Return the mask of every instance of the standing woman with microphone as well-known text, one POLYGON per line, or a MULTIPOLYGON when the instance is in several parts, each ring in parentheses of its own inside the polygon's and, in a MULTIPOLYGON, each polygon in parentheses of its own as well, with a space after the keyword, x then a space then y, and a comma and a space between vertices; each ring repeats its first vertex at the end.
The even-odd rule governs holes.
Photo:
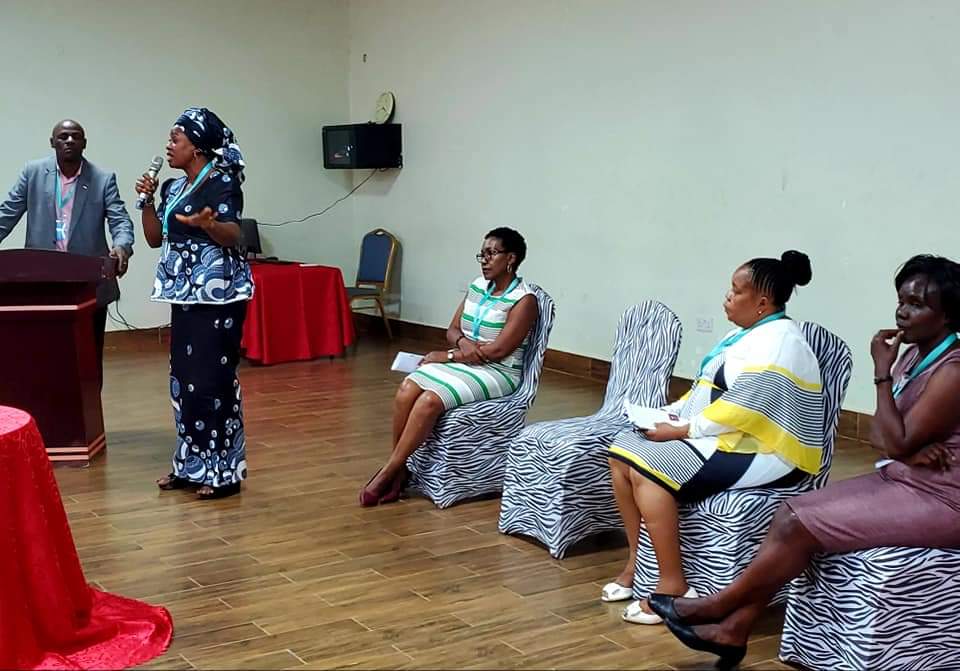
POLYGON ((253 295, 254 288, 249 267, 236 248, 241 236, 239 224, 243 202, 242 186, 244 162, 232 131, 210 109, 190 107, 179 116, 170 132, 165 152, 169 166, 184 171, 184 176, 164 182, 158 204, 153 204, 159 181, 148 172, 135 183, 137 192, 146 196, 141 216, 145 239, 151 247, 161 249, 151 300, 171 304, 170 391, 178 436, 171 473, 156 482, 163 491, 195 486, 200 499, 220 498, 237 493, 247 473, 241 392, 237 373, 246 303, 253 295))

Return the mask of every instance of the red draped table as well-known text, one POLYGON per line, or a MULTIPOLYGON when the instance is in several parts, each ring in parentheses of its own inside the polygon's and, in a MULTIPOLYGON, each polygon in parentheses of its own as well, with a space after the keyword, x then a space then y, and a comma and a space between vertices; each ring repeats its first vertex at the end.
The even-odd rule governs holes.
POLYGON ((93 589, 86 583, 51 466, 40 434, 32 417, 21 410, 0 406, 0 669, 120 669, 140 664, 161 654, 170 643, 173 622, 165 609, 93 589))
POLYGON ((251 266, 255 287, 254 298, 249 302, 244 327, 242 344, 247 358, 258 363, 269 364, 341 355, 355 340, 351 311, 340 268, 316 265, 259 263, 254 261, 251 266))

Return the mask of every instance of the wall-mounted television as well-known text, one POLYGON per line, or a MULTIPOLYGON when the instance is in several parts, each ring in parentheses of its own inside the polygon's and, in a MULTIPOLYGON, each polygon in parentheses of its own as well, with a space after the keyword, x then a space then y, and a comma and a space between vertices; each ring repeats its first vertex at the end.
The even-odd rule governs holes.
POLYGON ((402 167, 401 124, 384 124, 364 123, 332 126, 323 126, 322 133, 324 167, 328 169, 357 169, 398 168, 402 167))

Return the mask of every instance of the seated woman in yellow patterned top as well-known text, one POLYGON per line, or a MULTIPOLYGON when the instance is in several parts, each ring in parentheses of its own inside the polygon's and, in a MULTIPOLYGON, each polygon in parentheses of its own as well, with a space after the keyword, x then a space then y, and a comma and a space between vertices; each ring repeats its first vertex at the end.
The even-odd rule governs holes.
MULTIPOLYGON (((616 436, 609 450, 615 497, 627 531, 630 550, 623 572, 602 590, 602 601, 630 600, 641 521, 653 544, 659 571, 658 593, 693 596, 682 569, 678 521, 678 502, 694 502, 723 490, 786 484, 781 480, 819 472, 823 441, 823 405, 819 364, 799 327, 786 316, 786 305, 796 286, 808 284, 812 274, 808 256, 791 250, 778 259, 757 257, 736 269, 723 306, 729 320, 737 326, 704 357, 690 393, 666 409, 676 418, 675 424, 663 423, 645 432, 627 430, 616 436)), ((662 621, 643 600, 633 601, 623 612, 623 620, 638 624, 658 624, 662 621)))

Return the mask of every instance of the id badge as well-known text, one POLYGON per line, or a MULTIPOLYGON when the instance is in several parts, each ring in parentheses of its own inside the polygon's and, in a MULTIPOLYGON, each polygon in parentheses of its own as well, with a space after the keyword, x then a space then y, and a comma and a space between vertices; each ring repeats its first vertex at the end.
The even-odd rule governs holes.
POLYGON ((60 243, 66 241, 66 232, 64 220, 58 218, 56 221, 56 226, 55 230, 56 238, 56 242, 60 243))

